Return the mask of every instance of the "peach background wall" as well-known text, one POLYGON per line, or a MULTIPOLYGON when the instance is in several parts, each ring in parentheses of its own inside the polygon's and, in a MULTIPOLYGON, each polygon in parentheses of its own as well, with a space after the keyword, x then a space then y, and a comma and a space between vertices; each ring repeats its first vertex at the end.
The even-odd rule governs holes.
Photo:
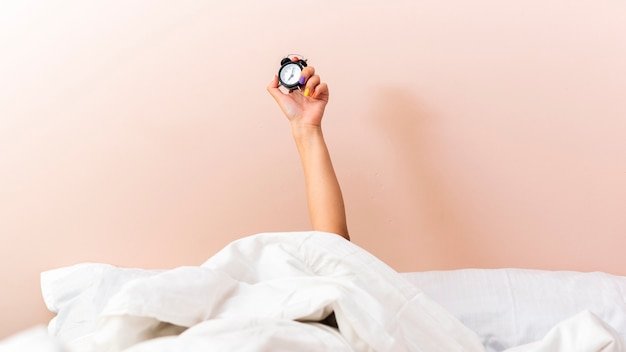
POLYGON ((162 268, 198 264, 233 239, 260 232, 306 230, 308 225, 300 166, 287 123, 265 90, 283 55, 294 52, 305 54, 330 86, 331 98, 325 121, 326 136, 344 192, 353 241, 401 271, 445 269, 515 267, 562 270, 603 271, 626 276, 626 98, 626 1, 498 1, 494 0, 354 1, 176 1, 88 2, 76 1, 0 2, 0 312, 0 337, 49 319, 40 297, 38 277, 40 271, 86 261, 147 268, 162 268))

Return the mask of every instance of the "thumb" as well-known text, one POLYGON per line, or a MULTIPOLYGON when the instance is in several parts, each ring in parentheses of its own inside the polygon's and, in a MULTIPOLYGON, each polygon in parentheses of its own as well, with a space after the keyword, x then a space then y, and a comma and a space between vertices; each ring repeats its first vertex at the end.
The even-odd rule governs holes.
POLYGON ((278 82, 278 78, 275 74, 272 79, 268 85, 266 86, 267 90, 273 98, 277 101, 279 101, 280 97, 285 94, 277 87, 279 86, 278 82))

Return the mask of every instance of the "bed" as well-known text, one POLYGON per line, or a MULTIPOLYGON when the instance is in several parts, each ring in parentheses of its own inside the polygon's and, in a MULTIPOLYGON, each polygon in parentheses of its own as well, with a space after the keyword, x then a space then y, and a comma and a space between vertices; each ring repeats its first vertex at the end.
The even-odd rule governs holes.
POLYGON ((201 265, 165 270, 123 268, 101 263, 83 263, 41 273, 42 293, 47 307, 56 314, 47 327, 35 327, 0 342, 0 351, 69 352, 259 351, 502 351, 515 352, 574 351, 605 352, 626 350, 626 278, 599 272, 591 273, 511 269, 474 269, 404 273, 397 273, 366 251, 336 235, 316 232, 258 234, 235 241, 201 265))

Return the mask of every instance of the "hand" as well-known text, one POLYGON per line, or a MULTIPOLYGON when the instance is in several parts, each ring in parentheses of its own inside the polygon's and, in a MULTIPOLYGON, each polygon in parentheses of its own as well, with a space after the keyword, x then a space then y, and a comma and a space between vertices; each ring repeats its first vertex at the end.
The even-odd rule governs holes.
POLYGON ((329 99, 329 91, 326 83, 321 83, 320 77, 316 75, 314 67, 308 66, 303 69, 301 76, 305 83, 302 90, 295 90, 289 93, 283 93, 279 88, 278 77, 274 76, 272 80, 267 87, 268 91, 276 101, 286 116, 294 127, 313 126, 321 127, 321 122, 326 105, 329 99))

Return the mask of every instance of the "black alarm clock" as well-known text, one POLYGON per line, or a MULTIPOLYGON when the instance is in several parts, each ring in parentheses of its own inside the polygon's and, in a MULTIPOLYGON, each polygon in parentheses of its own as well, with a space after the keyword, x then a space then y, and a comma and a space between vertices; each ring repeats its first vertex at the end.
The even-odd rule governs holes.
POLYGON ((294 54, 290 54, 285 57, 281 60, 281 66, 278 72, 279 83, 283 86, 291 91, 300 87, 301 86, 300 79, 302 71, 307 65, 307 60, 298 55, 294 54))

